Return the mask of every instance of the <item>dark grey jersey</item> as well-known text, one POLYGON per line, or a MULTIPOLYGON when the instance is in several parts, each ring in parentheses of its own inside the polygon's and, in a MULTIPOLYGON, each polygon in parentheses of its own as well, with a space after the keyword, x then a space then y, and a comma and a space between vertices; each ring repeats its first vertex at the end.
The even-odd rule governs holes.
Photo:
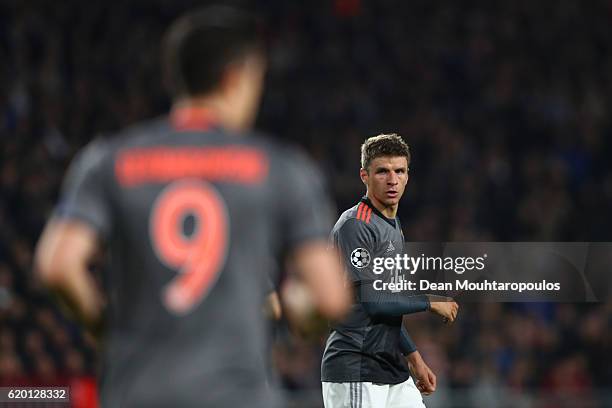
POLYGON ((266 369, 262 355, 266 342, 266 327, 261 307, 270 285, 269 271, 276 270, 276 262, 282 254, 307 240, 328 238, 332 209, 322 187, 321 177, 311 163, 300 153, 254 135, 237 135, 212 127, 176 128, 165 118, 129 129, 111 141, 91 143, 75 161, 67 177, 56 216, 86 221, 97 230, 107 245, 106 283, 109 299, 107 337, 105 343, 101 384, 101 399, 103 407, 244 407, 246 397, 250 407, 273 407, 277 403, 266 383, 266 369))
POLYGON ((403 254, 404 240, 398 217, 391 221, 385 217, 364 197, 359 204, 344 212, 334 226, 330 239, 333 245, 341 251, 354 286, 356 299, 348 316, 340 323, 333 324, 323 357, 321 373, 321 381, 338 382, 370 382, 390 384, 400 383, 408 379, 409 373, 406 362, 400 351, 400 336, 402 317, 371 317, 364 308, 363 302, 366 302, 364 287, 379 279, 385 282, 396 282, 402 279, 402 275, 396 270, 386 270, 381 274, 376 274, 373 268, 375 258, 395 257, 399 254, 403 254))

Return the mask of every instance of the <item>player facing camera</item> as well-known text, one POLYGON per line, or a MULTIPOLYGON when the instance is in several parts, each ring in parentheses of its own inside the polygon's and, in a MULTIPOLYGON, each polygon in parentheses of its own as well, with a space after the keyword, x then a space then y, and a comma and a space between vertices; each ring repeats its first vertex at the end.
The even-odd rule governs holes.
POLYGON ((397 210, 408 181, 408 170, 411 156, 409 147, 398 134, 382 134, 366 139, 361 148, 361 167, 359 175, 366 188, 366 195, 354 206, 343 213, 335 224, 330 240, 343 254, 346 266, 356 294, 355 302, 348 317, 340 322, 334 323, 326 344, 321 369, 322 392, 326 408, 353 406, 386 407, 424 407, 421 393, 428 395, 436 390, 436 376, 425 363, 403 324, 403 316, 428 310, 441 316, 448 322, 454 322, 459 306, 450 299, 436 299, 427 295, 410 296, 389 290, 377 290, 376 283, 384 278, 386 284, 397 284, 404 279, 403 272, 396 268, 383 275, 374 270, 374 259, 392 259, 404 256, 404 238, 397 210))
POLYGON ((247 394, 251 408, 280 406, 279 398, 266 381, 267 368, 262 352, 266 344, 266 322, 260 307, 269 293, 272 259, 279 265, 286 261, 308 290, 314 306, 326 317, 339 318, 349 306, 349 292, 344 288, 341 263, 335 253, 326 250, 332 207, 316 167, 300 152, 251 133, 263 86, 265 60, 255 18, 244 10, 228 7, 205 8, 181 18, 171 26, 163 42, 164 71, 174 99, 171 114, 129 127, 110 139, 93 141, 76 158, 68 171, 58 205, 39 241, 35 259, 38 277, 69 300, 76 314, 88 322, 98 322, 105 313, 106 325, 100 390, 101 406, 194 407, 243 406, 247 394), (105 247, 106 301, 94 283, 87 269, 105 247))

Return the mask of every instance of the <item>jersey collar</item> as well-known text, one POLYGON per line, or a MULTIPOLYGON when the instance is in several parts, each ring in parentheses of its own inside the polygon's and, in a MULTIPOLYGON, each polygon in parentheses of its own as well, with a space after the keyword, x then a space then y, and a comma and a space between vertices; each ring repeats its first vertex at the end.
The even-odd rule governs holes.
POLYGON ((215 114, 210 109, 196 106, 178 106, 173 108, 170 114, 170 121, 173 128, 178 131, 206 131, 218 127, 218 121, 215 114))
POLYGON ((387 217, 383 214, 373 205, 371 201, 367 196, 368 195, 365 195, 361 198, 360 202, 362 202, 369 206, 372 210, 373 213, 377 215, 389 224, 394 228, 396 227, 397 223, 397 217, 392 219, 391 219, 387 217))

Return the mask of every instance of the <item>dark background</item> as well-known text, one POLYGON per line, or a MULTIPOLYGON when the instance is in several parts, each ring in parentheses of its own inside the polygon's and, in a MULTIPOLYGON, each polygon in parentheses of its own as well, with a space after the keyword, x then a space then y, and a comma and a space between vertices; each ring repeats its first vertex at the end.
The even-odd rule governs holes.
MULTIPOLYGON (((503 1, 497 2, 336 0, 300 2, 261 0, 252 4, 266 18, 271 60, 258 128, 305 147, 322 168, 340 211, 353 205, 365 191, 358 178, 360 145, 366 137, 383 132, 399 132, 412 147, 411 179, 399 211, 408 241, 610 241, 612 224, 611 108, 612 88, 612 1, 503 1)), ((63 173, 78 147, 136 121, 165 113, 169 106, 159 74, 159 39, 168 23, 197 2, 130 1, 105 3, 74 1, 48 2, 27 0, 0 2, 0 384, 26 382, 41 384, 76 381, 85 396, 97 369, 95 341, 62 316, 31 276, 32 249, 54 204, 63 173)), ((449 328, 427 315, 410 318, 413 337, 439 379, 439 391, 425 402, 430 406, 475 406, 594 407, 612 404, 611 333, 612 303, 598 304, 463 304, 458 323, 449 328)), ((283 384, 297 407, 320 405, 318 369, 322 341, 299 340, 281 329, 273 354, 283 384)))

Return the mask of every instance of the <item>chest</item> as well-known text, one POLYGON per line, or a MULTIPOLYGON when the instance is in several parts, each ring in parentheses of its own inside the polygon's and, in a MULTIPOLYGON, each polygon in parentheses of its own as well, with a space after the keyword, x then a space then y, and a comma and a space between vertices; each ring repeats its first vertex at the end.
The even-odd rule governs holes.
POLYGON ((396 255, 404 253, 404 237, 400 227, 396 225, 395 228, 389 224, 382 225, 378 225, 376 237, 374 244, 374 251, 377 257, 395 257, 396 255))

